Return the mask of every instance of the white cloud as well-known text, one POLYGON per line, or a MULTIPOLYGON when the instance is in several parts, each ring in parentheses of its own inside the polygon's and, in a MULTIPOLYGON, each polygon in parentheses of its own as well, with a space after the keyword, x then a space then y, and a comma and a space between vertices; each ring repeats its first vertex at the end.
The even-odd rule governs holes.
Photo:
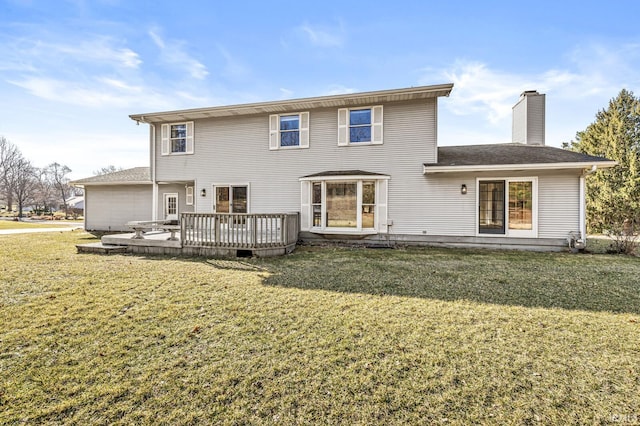
POLYGON ((156 45, 161 51, 161 58, 166 63, 187 72, 193 78, 199 80, 205 79, 209 74, 206 66, 188 54, 184 46, 184 42, 173 40, 166 40, 159 35, 160 30, 156 27, 148 31, 149 36, 156 45))
POLYGON ((328 87, 327 90, 322 93, 322 95, 328 95, 326 96, 345 94, 356 93, 357 89, 344 86, 343 85, 333 84, 328 87))
POLYGON ((345 42, 345 33, 343 25, 341 23, 336 27, 327 27, 313 26, 307 23, 305 23, 298 28, 308 39, 312 44, 321 47, 342 47, 345 42))
MULTIPOLYGON (((558 102, 582 100, 591 98, 599 100, 613 98, 624 86, 632 90, 640 84, 640 76, 637 71, 640 59, 640 45, 633 44, 611 47, 598 44, 577 47, 567 55, 569 62, 564 68, 551 69, 538 73, 523 73, 494 69, 485 63, 474 61, 458 61, 450 68, 435 72, 442 78, 454 83, 453 99, 445 105, 456 115, 481 114, 491 123, 495 124, 511 116, 511 109, 519 94, 526 90, 537 90, 553 97, 558 102)), ((431 84, 433 75, 430 69, 430 75, 421 79, 420 84, 431 84)), ((599 104, 595 110, 604 106, 599 104)))
POLYGON ((87 82, 80 81, 76 82, 59 79, 38 77, 28 77, 21 80, 9 81, 9 83, 22 88, 32 95, 44 99, 62 104, 77 105, 90 108, 131 108, 132 106, 163 109, 176 107, 175 98, 169 93, 158 93, 150 87, 132 85, 120 80, 106 77, 98 77, 87 82))
POLYGON ((74 41, 69 43, 48 43, 39 41, 35 41, 30 49, 33 56, 53 58, 69 62, 81 62, 85 63, 98 62, 119 66, 125 68, 138 68, 142 62, 137 53, 128 48, 112 46, 115 42, 111 39, 107 37, 100 37, 90 40, 85 40, 78 43, 74 41))
POLYGON ((584 129, 594 118, 596 112, 604 107, 623 88, 635 91, 640 89, 640 75, 636 71, 640 63, 640 44, 615 45, 589 44, 576 47, 566 55, 566 61, 563 65, 534 73, 498 69, 480 61, 458 61, 448 68, 439 70, 429 69, 424 71, 424 76, 418 83, 427 84, 439 83, 443 80, 454 83, 454 88, 450 99, 442 102, 439 132, 446 144, 497 142, 504 142, 510 139, 512 106, 516 103, 521 93, 526 90, 535 90, 547 94, 546 139, 548 144, 555 145, 574 139, 576 132, 584 129))
POLYGON ((283 88, 281 88, 279 89, 280 93, 280 98, 283 99, 292 99, 294 94, 294 91, 289 89, 283 88))
POLYGON ((233 78, 244 77, 250 74, 249 68, 242 64, 234 57, 222 46, 218 44, 218 49, 225 61, 224 71, 222 72, 227 76, 233 78))

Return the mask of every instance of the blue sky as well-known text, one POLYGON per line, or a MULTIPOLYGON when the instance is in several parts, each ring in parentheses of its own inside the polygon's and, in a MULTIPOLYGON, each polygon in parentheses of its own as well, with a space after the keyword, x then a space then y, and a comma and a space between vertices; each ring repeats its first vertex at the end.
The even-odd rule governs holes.
POLYGON ((522 91, 534 89, 547 94, 547 144, 557 146, 576 137, 623 87, 640 95, 640 27, 637 23, 640 3, 633 1, 548 1, 526 2, 500 1, 384 1, 253 2, 94 0, 0 0, 0 134, 15 144, 39 168, 55 161, 71 167, 73 179, 90 176, 94 170, 110 165, 127 168, 148 165, 148 128, 130 121, 128 114, 446 83, 455 83, 451 97, 439 100, 439 145, 454 145, 510 142, 511 133, 511 109, 522 91))

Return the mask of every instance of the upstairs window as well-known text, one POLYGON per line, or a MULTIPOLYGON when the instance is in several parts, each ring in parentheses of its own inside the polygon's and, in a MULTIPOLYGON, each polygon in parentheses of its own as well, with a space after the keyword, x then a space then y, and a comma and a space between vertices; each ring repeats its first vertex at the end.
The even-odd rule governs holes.
POLYGON ((280 147, 296 147, 300 145, 300 135, 299 128, 300 120, 299 115, 289 115, 285 116, 280 116, 280 147))
POLYGON ((293 148, 309 148, 309 112, 302 112, 302 113, 271 115, 269 119, 270 133, 269 149, 273 150, 293 148))
POLYGON ((175 125, 171 125, 170 140, 170 149, 171 153, 186 153, 186 124, 177 124, 175 125))
POLYGON ((364 109, 360 110, 349 110, 349 139, 351 143, 360 142, 371 142, 371 109, 364 109))
POLYGON ((161 137, 162 141, 161 150, 161 155, 189 154, 193 154, 194 150, 194 122, 185 122, 183 123, 162 124, 161 129, 161 137))
POLYGON ((349 109, 345 108, 338 110, 338 145, 343 146, 352 145, 383 144, 383 105, 370 107, 349 109))

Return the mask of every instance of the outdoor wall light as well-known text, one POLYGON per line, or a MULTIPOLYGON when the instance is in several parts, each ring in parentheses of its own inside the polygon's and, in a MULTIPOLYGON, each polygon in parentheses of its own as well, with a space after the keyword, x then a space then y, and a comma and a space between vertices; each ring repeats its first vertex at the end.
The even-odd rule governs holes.
POLYGON ((200 194, 202 197, 206 197, 206 190, 207 189, 203 188, 200 193, 200 194))
POLYGON ((467 194, 467 188, 466 184, 462 184, 461 187, 460 191, 463 195, 467 194))

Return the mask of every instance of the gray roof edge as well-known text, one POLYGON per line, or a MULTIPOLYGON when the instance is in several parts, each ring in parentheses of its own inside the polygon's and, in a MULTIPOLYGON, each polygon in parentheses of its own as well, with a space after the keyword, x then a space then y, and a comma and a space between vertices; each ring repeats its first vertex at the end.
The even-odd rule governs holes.
POLYGON ((134 114, 129 115, 131 120, 143 122, 148 118, 152 118, 156 116, 177 115, 184 115, 214 111, 235 111, 239 113, 243 110, 248 109, 271 106, 307 103, 311 104, 316 102, 325 101, 345 101, 374 96, 391 96, 405 94, 432 93, 434 97, 443 96, 448 96, 453 88, 453 83, 447 83, 443 84, 411 87, 405 88, 342 94, 290 99, 286 100, 268 101, 252 103, 228 105, 187 109, 134 114))
POLYGON ((438 147, 438 153, 439 161, 443 155, 464 155, 465 151, 475 151, 475 153, 468 155, 473 155, 474 160, 477 160, 476 155, 486 155, 492 152, 504 155, 505 153, 514 154, 512 151, 526 152, 527 156, 532 160, 538 157, 536 161, 512 161, 513 157, 511 155, 509 161, 490 161, 479 163, 476 161, 460 164, 451 164, 440 161, 437 163, 422 163, 426 167, 450 167, 461 166, 459 167, 474 165, 478 166, 485 165, 510 165, 519 166, 529 164, 533 165, 550 164, 580 164, 591 165, 594 163, 606 163, 610 165, 618 164, 614 161, 603 157, 590 155, 561 148, 544 145, 530 145, 519 143, 503 143, 501 144, 486 144, 468 145, 442 146, 438 147), (555 152, 564 157, 555 161, 549 161, 541 152, 555 152))
POLYGON ((135 185, 152 184, 150 173, 150 167, 137 167, 101 175, 71 181, 70 184, 75 186, 98 185, 135 185))

